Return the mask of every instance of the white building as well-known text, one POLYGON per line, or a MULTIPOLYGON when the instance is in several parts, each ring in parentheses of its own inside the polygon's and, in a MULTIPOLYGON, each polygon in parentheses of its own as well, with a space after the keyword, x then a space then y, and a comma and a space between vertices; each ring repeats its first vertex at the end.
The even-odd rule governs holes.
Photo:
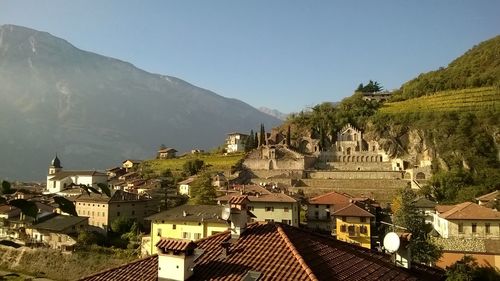
POLYGON ((226 141, 226 149, 227 153, 241 152, 245 152, 245 147, 246 141, 249 136, 245 134, 237 133, 230 133, 227 138, 226 141))
POLYGON ((46 193, 57 193, 62 191, 75 185, 84 185, 91 186, 98 189, 97 183, 102 183, 107 184, 107 174, 102 172, 94 171, 96 170, 88 171, 64 171, 62 168, 61 163, 57 155, 52 161, 49 167, 49 171, 47 177, 47 182, 46 193))

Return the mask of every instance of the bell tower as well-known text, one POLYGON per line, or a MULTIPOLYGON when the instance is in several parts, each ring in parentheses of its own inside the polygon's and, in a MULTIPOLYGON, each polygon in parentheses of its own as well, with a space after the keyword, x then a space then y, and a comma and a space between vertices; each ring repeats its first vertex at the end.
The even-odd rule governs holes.
POLYGON ((57 173, 62 170, 61 162, 60 161, 56 154, 55 158, 51 161, 51 165, 49 166, 49 170, 48 174, 51 175, 53 175, 57 173))

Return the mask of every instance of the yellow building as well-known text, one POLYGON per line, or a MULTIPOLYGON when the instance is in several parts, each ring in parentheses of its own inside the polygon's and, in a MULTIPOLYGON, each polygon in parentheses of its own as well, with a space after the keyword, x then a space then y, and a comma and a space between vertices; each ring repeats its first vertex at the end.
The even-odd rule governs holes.
POLYGON ((345 207, 334 212, 333 215, 336 221, 336 233, 337 239, 343 241, 355 244, 366 248, 371 249, 371 223, 374 218, 374 215, 352 203, 345 207))
POLYGON ((227 230, 228 226, 227 222, 221 218, 223 206, 215 205, 182 205, 150 216, 146 219, 151 221, 151 231, 149 237, 144 237, 142 247, 143 253, 148 255, 157 253, 155 245, 162 238, 174 238, 192 240, 198 240, 227 230))

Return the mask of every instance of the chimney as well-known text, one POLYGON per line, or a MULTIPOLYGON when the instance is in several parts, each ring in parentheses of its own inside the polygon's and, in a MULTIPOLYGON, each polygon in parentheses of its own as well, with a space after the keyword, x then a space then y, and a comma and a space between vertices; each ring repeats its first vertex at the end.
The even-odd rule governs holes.
POLYGON ((156 245, 158 252, 158 280, 171 280, 182 281, 186 280, 192 276, 195 258, 195 250, 197 246, 194 242, 188 240, 176 239, 161 239, 156 245))
POLYGON ((242 233, 246 230, 248 220, 247 209, 247 205, 249 201, 247 196, 236 196, 229 199, 230 214, 229 219, 231 223, 231 238, 238 239, 242 233))

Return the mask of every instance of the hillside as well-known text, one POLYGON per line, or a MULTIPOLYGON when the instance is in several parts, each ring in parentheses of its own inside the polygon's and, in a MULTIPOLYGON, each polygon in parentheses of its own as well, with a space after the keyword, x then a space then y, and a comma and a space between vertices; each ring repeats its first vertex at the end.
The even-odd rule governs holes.
POLYGON ((422 160, 432 163, 433 177, 423 192, 441 202, 460 202, 471 200, 476 196, 500 188, 500 91, 498 70, 500 65, 500 36, 480 44, 461 57, 453 61, 448 68, 424 74, 404 84, 401 90, 395 93, 392 102, 382 104, 375 101, 365 101, 358 92, 335 106, 325 103, 313 107, 312 110, 293 115, 281 127, 281 131, 285 131, 288 125, 292 128, 292 140, 302 135, 310 135, 319 140, 322 150, 329 150, 336 139, 336 132, 345 125, 349 123, 362 130, 365 140, 376 140, 391 157, 397 157, 407 161, 409 167, 419 166, 422 160), (467 84, 474 77, 479 78, 480 84, 467 84), (426 88, 426 85, 441 85, 443 89, 436 87, 426 88), (447 85, 446 81, 457 81, 447 85))
POLYGON ((382 113, 394 114, 403 113, 408 113, 451 112, 455 111, 464 112, 475 112, 485 110, 491 110, 500 111, 500 88, 488 87, 481 88, 475 88, 459 90, 452 90, 440 92, 430 95, 423 96, 406 100, 405 101, 384 103, 379 111, 382 113))
POLYGON ((248 132, 263 123, 268 127, 278 125, 281 121, 252 107, 241 101, 223 97, 174 77, 149 73, 126 62, 77 49, 66 41, 46 33, 14 25, 2 25, 0 29, 0 155, 0 178, 19 179, 41 179, 45 177, 47 166, 55 153, 59 155, 66 169, 102 169, 116 165, 127 158, 138 159, 153 158, 158 147, 163 144, 182 152, 195 148, 207 150, 223 144, 227 133, 234 131, 248 132))
POLYGON ((472 48, 463 55, 451 62, 447 67, 419 75, 418 77, 403 84, 400 89, 393 93, 393 100, 404 100, 440 91, 482 87, 491 86, 500 86, 500 35, 483 42, 472 48))

